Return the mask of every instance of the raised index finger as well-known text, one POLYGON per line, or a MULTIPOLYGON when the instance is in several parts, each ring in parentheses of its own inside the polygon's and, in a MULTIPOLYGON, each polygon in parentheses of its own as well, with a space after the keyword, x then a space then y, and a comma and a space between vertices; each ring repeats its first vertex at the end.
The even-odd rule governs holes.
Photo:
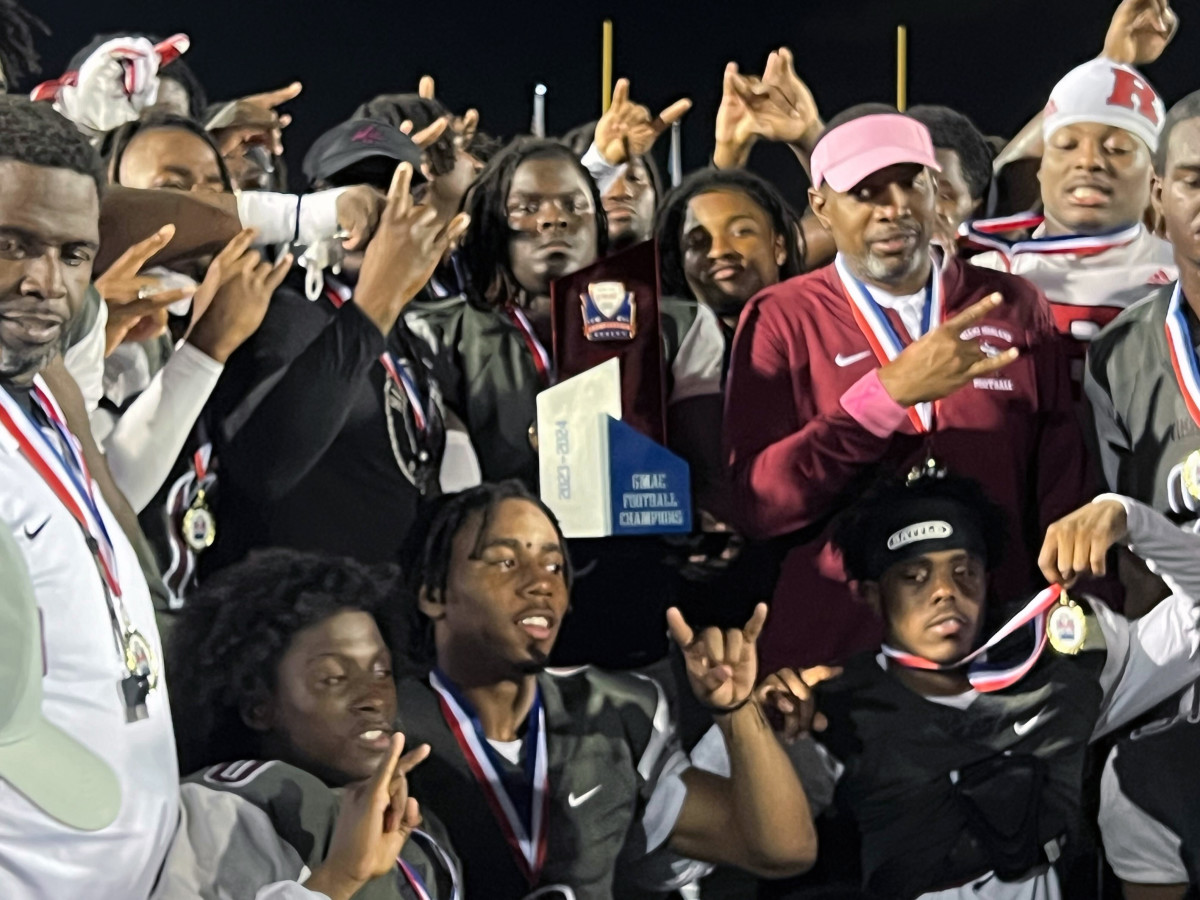
POLYGON ((629 89, 629 80, 626 78, 620 78, 616 83, 614 87, 611 99, 610 109, 625 103, 628 99, 629 89))
POLYGON ((996 308, 1002 303, 1002 294, 996 292, 975 303, 963 311, 945 322, 943 327, 954 332, 957 336, 965 328, 979 321, 996 308))
POLYGON ((387 209, 392 216, 400 215, 407 211, 411 202, 411 196, 410 192, 413 169, 412 164, 406 161, 399 164, 394 173, 387 195, 387 209))
POLYGON ((426 75, 420 78, 418 90, 418 96, 423 99, 434 99, 435 95, 435 83, 432 76, 426 75))
POLYGON ((388 787, 394 776, 396 768, 404 747, 405 737, 403 733, 397 732, 392 735, 388 753, 371 777, 368 787, 369 793, 373 795, 382 790, 386 796, 388 787))

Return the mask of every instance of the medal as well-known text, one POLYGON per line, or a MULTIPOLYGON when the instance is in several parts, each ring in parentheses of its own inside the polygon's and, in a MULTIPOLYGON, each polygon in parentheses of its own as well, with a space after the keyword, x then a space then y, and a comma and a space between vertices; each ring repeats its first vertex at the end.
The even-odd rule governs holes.
POLYGON ((212 546, 216 536, 216 526, 215 519, 206 502, 204 489, 200 488, 188 510, 184 514, 182 520, 182 535, 185 542, 192 551, 200 553, 212 546))
POLYGON ((582 324, 584 337, 589 341, 631 341, 636 335, 636 304, 634 292, 627 290, 623 282, 607 281, 588 284, 588 291, 580 296, 582 311, 582 324))
POLYGON ((1200 449, 1188 455, 1182 464, 1182 483, 1192 498, 1200 501, 1200 449))
POLYGON ((538 434, 536 421, 531 423, 527 432, 527 438, 532 449, 536 452, 539 450, 538 434))
POLYGON ((146 704, 149 693, 157 686, 158 674, 150 644, 142 634, 135 629, 130 629, 123 636, 122 641, 125 666, 128 673, 120 683, 121 693, 126 709, 126 720, 130 723, 146 719, 148 715, 146 704))
POLYGON ((975 690, 981 693, 999 691, 1016 683, 1032 669, 1039 659, 1047 641, 1047 611, 1065 595, 1061 585, 1052 585, 1039 593, 1015 616, 1004 625, 983 645, 958 661, 951 663, 938 663, 885 644, 880 648, 885 656, 908 668, 932 671, 946 671, 966 667, 968 681, 975 690), (1027 658, 1013 665, 999 666, 987 663, 986 656, 989 651, 1020 628, 1031 623, 1034 627, 1034 650, 1027 658))
POLYGON ((1046 630, 1049 643, 1057 652, 1067 655, 1073 655, 1079 652, 1085 642, 1087 630, 1086 617, 1083 609, 1073 601, 1063 591, 1057 604, 1050 609, 1046 618, 1046 630))

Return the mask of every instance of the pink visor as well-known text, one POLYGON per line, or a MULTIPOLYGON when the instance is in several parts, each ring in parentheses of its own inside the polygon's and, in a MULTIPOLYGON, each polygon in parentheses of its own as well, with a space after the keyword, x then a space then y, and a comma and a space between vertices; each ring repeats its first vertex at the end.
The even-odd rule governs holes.
POLYGON ((846 122, 821 137, 813 151, 811 160, 812 180, 815 188, 826 182, 837 192, 844 193, 873 173, 892 165, 914 162, 940 172, 929 131, 924 124, 904 115, 895 113, 868 115, 846 122))

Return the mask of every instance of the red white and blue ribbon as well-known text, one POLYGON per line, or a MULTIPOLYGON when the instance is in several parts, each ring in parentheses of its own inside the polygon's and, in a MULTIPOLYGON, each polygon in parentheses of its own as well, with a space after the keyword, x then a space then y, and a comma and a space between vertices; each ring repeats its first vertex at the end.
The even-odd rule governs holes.
POLYGON ((409 885, 417 896, 419 900, 431 900, 431 897, 420 874, 410 865, 401 858, 397 856, 397 863, 409 885))
MULTIPOLYGON (((423 843, 433 851, 433 856, 443 865, 451 880, 451 892, 449 900, 460 900, 461 894, 457 866, 443 847, 428 833, 418 828, 411 833, 411 839, 423 843)), ((401 858, 397 856, 397 863, 409 885, 421 900, 430 900, 428 889, 418 871, 401 858)))
POLYGON ((397 359, 389 352, 385 352, 380 356, 380 361, 390 378, 407 395, 417 429, 422 432, 426 431, 428 424, 427 413, 424 400, 415 379, 405 363, 397 359))
POLYGON ((1049 255, 1072 255, 1089 256, 1132 243, 1140 234, 1143 227, 1140 222, 1106 233, 1095 235, 1073 235, 1045 236, 1014 241, 1006 240, 998 236, 1007 232, 1036 228, 1043 224, 1044 216, 1033 211, 1010 216, 964 223, 960 230, 960 237, 967 246, 998 251, 1007 259, 1026 253, 1049 255))
POLYGON ((554 381, 552 361, 550 356, 538 338, 530 322, 521 309, 513 305, 507 305, 506 310, 508 315, 513 324, 520 330, 527 347, 533 358, 535 367, 544 386, 550 386, 554 381))
POLYGON ((482 726, 465 697, 461 696, 447 676, 435 670, 430 676, 431 686, 438 692, 441 711, 500 826, 522 872, 532 886, 538 882, 547 851, 547 827, 549 807, 548 759, 544 708, 539 687, 528 717, 526 772, 527 803, 521 804, 510 792, 510 785, 501 776, 498 755, 488 742, 482 726), (517 810, 523 806, 530 811, 527 820, 517 810))
POLYGON ((1062 585, 1052 585, 1039 593, 1015 616, 1001 628, 981 647, 954 663, 937 663, 920 656, 884 644, 881 649, 885 656, 908 668, 930 671, 948 671, 968 666, 967 679, 975 690, 984 693, 999 691, 1020 681, 1036 664, 1047 643, 1046 621, 1048 611, 1060 600, 1063 590, 1062 585), (1017 664, 1004 666, 989 665, 986 661, 986 653, 1020 628, 1032 622, 1034 630, 1034 649, 1030 656, 1017 664))
MULTIPOLYGON (((883 309, 874 298, 868 288, 850 273, 842 255, 837 254, 835 265, 850 303, 851 312, 881 366, 895 360, 909 342, 901 339, 883 309)), ((935 260, 927 286, 919 337, 928 333, 931 328, 941 324, 944 311, 943 287, 939 269, 935 260)), ((907 414, 918 434, 933 431, 934 423, 933 404, 926 401, 908 409, 907 414)))
POLYGON ((1175 377, 1186 406, 1196 424, 1200 426, 1200 371, 1186 316, 1181 287, 1177 282, 1166 314, 1165 327, 1167 342, 1175 377))
POLYGON ((114 547, 93 492, 93 483, 78 441, 66 426, 63 414, 38 375, 31 390, 31 398, 59 437, 60 448, 7 392, 0 388, 0 423, 15 439, 22 454, 79 524, 98 558, 102 575, 113 596, 119 598, 121 594, 114 547))

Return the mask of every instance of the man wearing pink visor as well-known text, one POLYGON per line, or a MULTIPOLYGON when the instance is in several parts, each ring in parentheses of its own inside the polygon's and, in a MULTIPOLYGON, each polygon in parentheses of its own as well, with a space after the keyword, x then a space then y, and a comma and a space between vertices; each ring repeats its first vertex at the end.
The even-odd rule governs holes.
POLYGON ((1036 554, 1044 528, 1083 500, 1082 442, 1072 409, 1069 380, 1045 297, 1024 279, 942 258, 930 243, 935 221, 934 149, 926 126, 881 104, 866 104, 844 112, 829 123, 812 156, 811 209, 834 237, 839 255, 833 264, 765 289, 746 306, 735 338, 725 409, 725 438, 743 529, 756 537, 790 536, 794 542, 775 592, 772 617, 760 645, 765 668, 839 661, 880 641, 880 621, 864 606, 853 602, 839 558, 828 544, 832 519, 877 479, 928 465, 932 461, 980 482, 1009 515, 1010 547, 992 585, 999 602, 1018 600, 1034 586, 1036 554))

